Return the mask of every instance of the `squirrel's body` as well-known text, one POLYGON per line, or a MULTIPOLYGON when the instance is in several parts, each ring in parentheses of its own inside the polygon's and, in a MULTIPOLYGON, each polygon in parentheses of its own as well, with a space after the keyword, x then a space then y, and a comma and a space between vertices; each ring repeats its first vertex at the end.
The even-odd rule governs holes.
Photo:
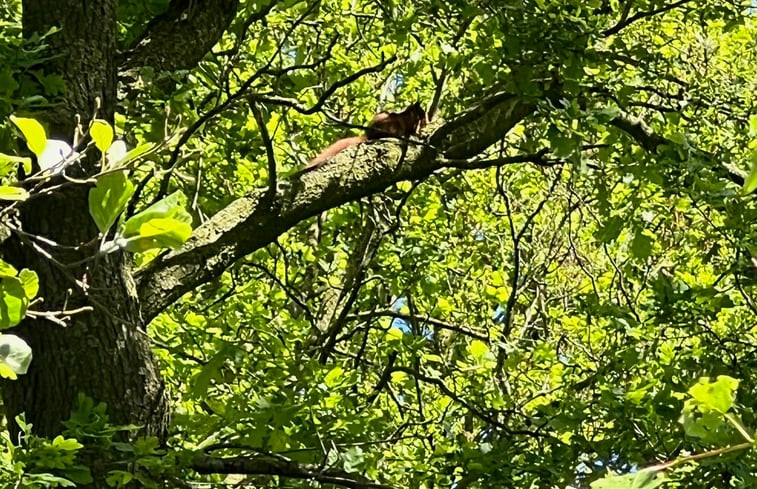
POLYGON ((331 145, 309 162, 306 168, 311 168, 319 165, 349 147, 366 141, 390 137, 404 138, 417 134, 420 129, 426 125, 426 113, 418 101, 400 113, 388 112, 381 112, 376 115, 367 126, 364 135, 340 139, 331 145))

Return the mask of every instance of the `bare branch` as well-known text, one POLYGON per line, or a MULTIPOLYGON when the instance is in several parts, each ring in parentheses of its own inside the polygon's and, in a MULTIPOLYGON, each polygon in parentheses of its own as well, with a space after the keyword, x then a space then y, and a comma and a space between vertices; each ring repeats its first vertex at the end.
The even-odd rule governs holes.
POLYGON ((608 36, 616 34, 636 21, 646 18, 652 17, 656 15, 676 8, 694 0, 680 0, 651 11, 644 11, 638 12, 631 17, 627 17, 627 10, 620 21, 612 27, 604 31, 603 35, 608 36))
POLYGON ((269 185, 269 198, 273 198, 276 192, 277 174, 276 163, 272 140, 270 136, 261 111, 259 107, 254 102, 250 101, 250 107, 260 131, 263 142, 265 148, 268 161, 269 185))

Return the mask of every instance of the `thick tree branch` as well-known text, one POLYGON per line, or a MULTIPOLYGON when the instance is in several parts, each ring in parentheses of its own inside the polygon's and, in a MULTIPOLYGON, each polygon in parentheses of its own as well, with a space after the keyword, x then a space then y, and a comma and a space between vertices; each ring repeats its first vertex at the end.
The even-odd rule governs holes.
POLYGON ((394 489, 393 486, 384 485, 372 481, 359 474, 349 472, 339 469, 300 464, 284 457, 264 454, 218 458, 203 454, 194 459, 193 468, 197 472, 207 474, 234 474, 267 475, 316 481, 322 484, 331 484, 354 489, 394 489))
POLYGON ((258 189, 232 203, 196 230, 184 246, 157 259, 138 275, 144 317, 149 320, 185 293, 219 275, 236 260, 272 242, 280 235, 302 220, 343 204, 382 191, 400 181, 424 179, 437 170, 445 167, 444 161, 438 157, 439 153, 454 155, 455 159, 474 158, 481 151, 502 138, 514 126, 535 109, 533 105, 516 97, 499 94, 483 101, 482 106, 465 113, 439 129, 430 138, 432 145, 409 148, 404 158, 396 144, 391 142, 360 145, 357 150, 360 155, 360 167, 353 166, 355 151, 347 151, 317 170, 294 174, 276 194, 273 204, 264 198, 267 189, 258 189))
POLYGON ((159 71, 170 71, 193 68, 221 37, 234 18, 239 0, 172 0, 167 10, 150 21, 144 32, 124 55, 120 65, 120 71, 125 72, 145 66, 150 66, 159 71))

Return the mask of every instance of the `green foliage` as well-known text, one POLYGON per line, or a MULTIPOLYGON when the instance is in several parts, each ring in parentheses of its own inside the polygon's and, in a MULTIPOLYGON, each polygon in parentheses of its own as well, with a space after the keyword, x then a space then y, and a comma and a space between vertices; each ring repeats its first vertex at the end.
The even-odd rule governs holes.
POLYGON ((665 481, 654 472, 646 471, 640 471, 636 473, 627 474, 620 476, 613 476, 601 479, 596 481, 591 484, 591 489, 652 489, 660 486, 665 481))
POLYGON ((126 241, 125 248, 130 251, 144 251, 154 248, 178 248, 187 240, 191 233, 191 215, 185 210, 186 198, 182 193, 177 191, 131 217, 124 223, 123 235, 126 241))
MULTIPOLYGON (((441 85, 438 127, 473 108, 488 95, 505 92, 533 104, 535 111, 475 159, 488 161, 528 154, 537 162, 478 169, 442 168, 423 181, 403 182, 370 197, 319 213, 280 234, 273 206, 269 223, 275 242, 239 260, 222 275, 192 291, 152 322, 149 330, 172 403, 171 450, 164 453, 153 439, 125 442, 139 427, 110 425, 103 405, 82 399, 59 443, 26 435, 24 447, 4 451, 3 481, 41 486, 74 483, 81 450, 71 438, 106 455, 109 486, 162 486, 175 473, 185 480, 264 487, 310 487, 316 483, 257 474, 243 480, 195 473, 180 452, 249 457, 262 454, 294 463, 352 471, 397 487, 644 489, 757 487, 757 461, 750 432, 756 426, 757 256, 757 120, 753 113, 757 67, 757 26, 738 1, 710 0, 696 2, 587 0, 364 2, 326 0, 277 2, 262 22, 246 22, 265 5, 245 1, 229 30, 195 68, 170 74, 146 65, 130 73, 112 125, 98 118, 89 129, 92 143, 103 159, 89 182, 88 210, 102 238, 95 258, 125 250, 136 253, 137 266, 149 264, 159 249, 180 247, 190 238, 192 222, 205 222, 230 203, 267 185, 269 162, 262 132, 237 89, 258 96, 280 180, 352 127, 363 125, 379 110, 399 110, 417 99, 427 106, 441 85), (337 89, 319 110, 313 109, 331 85, 393 56, 396 60, 337 89), (137 144, 130 152, 118 146, 121 136, 137 144), (175 135, 195 130, 179 149, 175 135)), ((0 62, 0 114, 14 112, 56 91, 56 77, 41 73, 40 86, 28 84, 34 70, 0 62)), ((37 291, 31 275, 1 265, 4 305, 0 304, 0 328, 17 325, 37 291)), ((135 2, 119 1, 119 50, 126 54, 167 1, 135 2)), ((36 196, 14 176, 19 167, 29 176, 32 159, 0 154, 0 202, 10 208, 36 196)), ((39 157, 49 141, 33 118, 14 118, 31 152, 39 157)), ((26 350, 19 343, 4 372, 23 373, 26 350)), ((328 177, 325 201, 341 191, 341 175, 328 177)), ((20 153, 1 131, 0 148, 13 156, 20 153)), ((204 229, 222 240, 225 221, 204 229)), ((244 235, 222 252, 237 257, 244 235)), ((137 369, 102 376, 140 375, 137 369)), ((22 43, 3 33, 7 45, 22 43)))
POLYGON ((36 296, 38 289, 38 281, 36 273, 26 269, 19 272, 12 266, 0 260, 0 330, 9 328, 16 325, 22 320, 25 315, 30 302, 36 296))
MULTIPOLYGON (((62 92, 64 85, 61 74, 45 73, 44 65, 52 59, 46 43, 49 36, 53 35, 59 30, 54 28, 45 33, 36 33, 26 38, 22 38, 21 17, 21 2, 13 0, 4 2, 0 8, 0 62, 0 121, 4 121, 11 114, 19 110, 25 111, 47 107, 62 92)), ((11 132, 6 124, 0 122, 0 147, 16 150, 11 138, 11 132)))
MULTIPOLYGON (((104 171, 98 175, 95 186, 90 190, 88 200, 89 212, 103 236, 102 253, 114 252, 120 246, 130 251, 146 251, 154 248, 179 247, 186 241, 191 233, 191 217, 185 210, 186 198, 178 191, 123 221, 113 242, 105 242, 105 236, 116 221, 124 212, 135 189, 127 174, 127 168, 152 149, 151 145, 142 145, 127 153, 122 142, 113 144, 113 128, 105 121, 95 119, 90 128, 93 143, 102 154, 104 171)), ((45 171, 53 168, 52 174, 64 172, 66 165, 60 162, 79 158, 65 142, 48 140, 43 126, 35 119, 11 116, 11 120, 21 132, 28 147, 35 155, 41 171, 25 180, 17 181, 17 171, 20 165, 25 173, 31 173, 31 159, 0 154, 0 180, 11 184, 0 186, 0 200, 11 201, 13 205, 0 210, 0 216, 12 216, 13 206, 33 195, 22 186, 30 181, 49 180, 53 175, 45 171), (66 147, 68 155, 55 155, 55 150, 47 154, 51 142, 55 149, 58 142, 66 147)), ((0 260, 0 330, 16 326, 26 316, 30 303, 37 295, 39 286, 37 273, 27 269, 18 272, 12 265, 0 260)), ((17 375, 26 373, 32 354, 26 342, 14 335, 0 335, 0 377, 16 379, 17 375)))
POLYGON ((107 468, 107 487, 127 487, 128 482, 135 481, 145 488, 156 488, 163 487, 156 481, 173 469, 174 459, 158 447, 157 439, 151 438, 141 438, 131 442, 118 441, 124 433, 133 432, 140 427, 114 425, 109 420, 105 404, 93 402, 91 398, 80 395, 77 404, 70 417, 64 424, 66 429, 62 435, 49 439, 33 435, 33 427, 22 417, 15 419, 22 432, 17 443, 10 440, 6 434, 2 436, 4 444, 0 453, 0 481, 3 485, 20 489, 34 489, 83 486, 93 482, 92 473, 89 464, 107 468))

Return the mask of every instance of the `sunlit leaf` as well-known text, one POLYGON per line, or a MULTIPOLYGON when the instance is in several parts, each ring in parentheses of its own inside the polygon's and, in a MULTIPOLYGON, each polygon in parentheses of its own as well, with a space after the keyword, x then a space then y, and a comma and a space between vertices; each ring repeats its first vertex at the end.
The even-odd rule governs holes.
POLYGON ((90 190, 88 199, 89 211, 100 232, 105 233, 113 224, 121 213, 125 210, 130 198, 134 192, 134 187, 124 171, 116 171, 98 177, 95 187, 90 190))
POLYGON ((665 481, 664 476, 656 472, 646 470, 642 470, 637 472, 621 475, 612 475, 595 481, 590 485, 591 489, 653 489, 660 486, 665 481))
POLYGON ((111 145, 114 135, 113 129, 107 121, 99 119, 94 119, 90 128, 90 134, 96 146, 101 152, 105 153, 111 145))
POLYGON ((736 398, 736 390, 739 384, 738 380, 726 375, 719 375, 715 381, 711 382, 706 377, 701 379, 693 386, 689 389, 689 393, 701 408, 724 414, 730 410, 736 398))
POLYGON ((483 358, 489 351, 489 347, 483 341, 479 340, 473 340, 468 347, 469 351, 474 358, 479 359, 483 358))
POLYGON ((32 160, 28 157, 21 157, 0 153, 0 178, 4 177, 13 172, 21 165, 25 173, 27 174, 31 173, 31 166, 32 160))
POLYGON ((39 157, 43 152, 45 150, 47 138, 46 133, 42 125, 34 119, 12 116, 9 118, 19 129, 22 133, 29 149, 36 155, 39 157))
POLYGON ((24 318, 29 302, 26 292, 20 279, 15 277, 3 277, 0 281, 0 329, 6 329, 16 325, 24 318))
POLYGON ((39 281, 37 273, 28 269, 24 269, 19 273, 18 277, 21 282, 23 288, 25 292, 26 297, 31 300, 36 296, 39 290, 39 281))
POLYGON ((191 223, 191 215, 185 210, 186 202, 186 198, 182 193, 177 191, 138 213, 127 220, 124 227, 123 235, 128 238, 140 234, 140 229, 142 225, 153 219, 166 219, 168 218, 189 224, 191 223))
POLYGON ((0 260, 0 277, 16 277, 18 273, 17 269, 3 260, 0 260))

